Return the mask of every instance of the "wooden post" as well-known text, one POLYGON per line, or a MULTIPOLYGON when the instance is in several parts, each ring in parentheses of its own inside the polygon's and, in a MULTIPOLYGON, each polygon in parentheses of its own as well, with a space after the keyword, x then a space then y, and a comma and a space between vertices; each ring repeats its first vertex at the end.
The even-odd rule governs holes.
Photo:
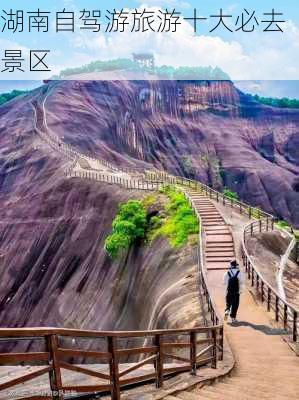
POLYGON ((220 329, 220 345, 221 349, 220 356, 220 360, 222 361, 224 357, 224 332, 223 325, 220 329))
POLYGON ((196 369, 197 365, 196 364, 196 333, 194 332, 190 332, 190 361, 191 373, 192 375, 196 375, 196 369))
POLYGON ((212 332, 212 338, 213 342, 212 354, 213 360, 212 358, 211 368, 216 369, 217 367, 217 334, 216 329, 213 329, 212 332))
POLYGON ((270 312, 271 306, 271 288, 268 287, 267 303, 267 311, 270 312))
POLYGON ((279 298, 276 294, 275 305, 275 319, 278 323, 279 319, 279 298))
POLYGON ((57 355, 58 343, 58 339, 56 335, 51 335, 46 337, 46 346, 47 350, 50 354, 50 363, 53 369, 53 370, 49 372, 50 386, 52 393, 53 400, 64 400, 63 388, 62 383, 61 372, 59 362, 57 355))
POLYGON ((253 224, 252 222, 250 226, 251 230, 251 236, 253 236, 253 224))
POLYGON ((297 342, 297 313, 295 310, 293 313, 293 342, 297 342))
POLYGON ((254 285, 254 271, 252 267, 251 283, 252 288, 254 285))
POLYGON ((161 388, 163 385, 163 360, 162 341, 162 336, 160 335, 155 335, 154 343, 157 348, 157 358, 155 363, 156 379, 156 388, 161 388))
POLYGON ((109 352, 111 356, 110 363, 110 372, 111 394, 111 400, 120 400, 120 391, 119 376, 118 359, 116 353, 115 353, 117 346, 116 338, 114 337, 108 337, 108 352, 109 352))
POLYGON ((261 234, 262 230, 262 221, 260 218, 259 223, 259 231, 261 234))
POLYGON ((251 219, 252 215, 252 209, 253 208, 249 207, 249 219, 251 219))
POLYGON ((262 304, 264 301, 264 283, 265 282, 261 281, 261 298, 262 304))
POLYGON ((288 308, 286 304, 284 304, 284 327, 285 331, 287 328, 287 324, 288 316, 287 311, 288 313, 288 308))

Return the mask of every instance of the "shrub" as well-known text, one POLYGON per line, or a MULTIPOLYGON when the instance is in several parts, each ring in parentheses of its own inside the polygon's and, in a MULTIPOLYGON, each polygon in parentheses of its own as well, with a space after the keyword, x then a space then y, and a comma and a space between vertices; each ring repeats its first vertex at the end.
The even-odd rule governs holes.
POLYGON ((147 224, 146 219, 146 213, 145 209, 140 201, 130 200, 126 203, 122 204, 119 208, 118 213, 112 224, 112 233, 105 239, 105 249, 111 258, 116 258, 122 249, 126 249, 137 240, 145 237, 146 228, 147 224))
POLYGON ((223 191, 223 194, 227 197, 231 199, 238 200, 238 196, 237 193, 230 190, 226 187, 225 187, 223 191))

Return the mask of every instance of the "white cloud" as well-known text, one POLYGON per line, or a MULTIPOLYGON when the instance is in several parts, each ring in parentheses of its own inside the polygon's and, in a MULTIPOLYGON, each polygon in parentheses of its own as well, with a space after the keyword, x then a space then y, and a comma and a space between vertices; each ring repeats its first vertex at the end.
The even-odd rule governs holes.
MULTIPOLYGON (((69 41, 69 51, 59 55, 59 49, 51 51, 51 61, 52 73, 58 73, 62 68, 79 66, 97 60, 104 60, 123 57, 131 57, 133 52, 153 52, 158 65, 166 64, 176 66, 217 66, 223 69, 234 80, 284 80, 299 79, 299 29, 291 20, 284 25, 284 33, 264 33, 266 32, 232 34, 230 41, 216 36, 204 35, 194 35, 192 26, 188 22, 181 20, 182 24, 178 28, 177 33, 156 33, 152 32, 140 33, 127 32, 106 34, 102 32, 98 34, 82 30, 72 35, 65 35, 65 40, 69 41)), ((2 79, 33 79, 32 73, 21 77, 10 74, 9 78, 2 75, 2 79)), ((13 43, 0 39, 0 48, 10 48, 13 43)), ((167 0, 168 3, 178 0, 167 0)), ((22 47, 15 43, 16 48, 22 47)))
POLYGON ((94 60, 99 59, 109 59, 121 57, 130 57, 133 52, 150 52, 154 53, 158 65, 166 64, 176 66, 186 65, 191 66, 218 66, 228 73, 233 80, 268 79, 299 79, 299 28, 291 21, 285 23, 285 33, 272 33, 259 31, 258 33, 236 33, 231 35, 232 40, 225 40, 217 36, 203 35, 194 35, 192 26, 186 21, 181 20, 181 24, 177 29, 177 33, 156 33, 152 32, 140 33, 133 33, 129 32, 92 35, 81 32, 72 41, 74 47, 81 53, 92 55, 94 60))
POLYGON ((191 6, 189 2, 182 0, 135 0, 135 1, 140 7, 141 8, 146 8, 155 6, 158 7, 163 7, 171 9, 176 9, 180 12, 180 9, 187 9, 191 8, 191 6))

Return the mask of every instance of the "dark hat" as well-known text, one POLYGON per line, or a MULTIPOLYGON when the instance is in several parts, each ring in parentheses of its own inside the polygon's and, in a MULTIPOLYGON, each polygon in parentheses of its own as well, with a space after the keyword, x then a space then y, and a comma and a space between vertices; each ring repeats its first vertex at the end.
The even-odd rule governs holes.
POLYGON ((232 260, 234 261, 231 261, 230 266, 232 268, 237 268, 238 266, 238 264, 236 260, 232 260))

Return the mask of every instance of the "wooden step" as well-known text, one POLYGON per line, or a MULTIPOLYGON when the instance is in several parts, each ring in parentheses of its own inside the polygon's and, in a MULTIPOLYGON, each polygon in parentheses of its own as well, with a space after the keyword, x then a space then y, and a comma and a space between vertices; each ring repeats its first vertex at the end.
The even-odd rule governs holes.
POLYGON ((229 231, 229 229, 226 225, 225 227, 221 226, 216 226, 214 227, 205 227, 206 232, 207 231, 211 231, 216 230, 214 231, 218 230, 225 229, 228 231, 229 231))
POLYGON ((219 248, 227 249, 230 248, 234 248, 233 242, 229 243, 210 242, 210 240, 207 244, 206 242, 206 249, 219 248))
POLYGON ((209 262, 217 263, 221 262, 221 263, 225 262, 230 263, 228 262, 232 261, 232 257, 226 256, 222 256, 218 258, 219 257, 207 257, 206 255, 206 261, 209 262))
POLYGON ((212 234, 211 235, 207 235, 207 243, 212 243, 210 242, 217 243, 229 243, 232 245, 233 245, 232 236, 229 234, 225 235, 221 234, 220 235, 212 234))
POLYGON ((216 209, 212 211, 204 211, 203 210, 202 215, 222 215, 218 212, 220 211, 217 211, 216 209))
MULTIPOLYGON (((229 269, 229 265, 230 265, 228 261, 222 261, 217 262, 209 260, 209 261, 206 262, 206 268, 212 270, 225 269, 225 270, 229 269)), ((230 260, 231 262, 231 259, 230 260)))
POLYGON ((216 222, 216 223, 220 222, 224 222, 224 219, 220 217, 202 216, 204 217, 201 216, 201 219, 204 224, 205 224, 206 220, 208 222, 216 222))
POLYGON ((226 225, 222 222, 224 221, 219 221, 218 223, 212 222, 205 222, 203 225, 203 227, 210 226, 208 227, 215 226, 221 226, 225 227, 226 225))
POLYGON ((223 253, 222 251, 219 252, 213 251, 209 252, 206 252, 206 260, 208 261, 212 258, 218 258, 229 257, 231 258, 235 256, 235 253, 232 251, 227 252, 223 253))
MULTIPOLYGON (((206 231, 206 234, 209 235, 217 235, 222 234, 221 230, 223 230, 226 232, 223 234, 227 235, 231 235, 231 231, 229 230, 227 226, 221 223, 222 224, 216 225, 218 226, 212 225, 207 226, 210 227, 211 228, 218 227, 218 229, 213 229, 206 231)), ((203 226, 204 230, 206 227, 206 226, 203 226)))

